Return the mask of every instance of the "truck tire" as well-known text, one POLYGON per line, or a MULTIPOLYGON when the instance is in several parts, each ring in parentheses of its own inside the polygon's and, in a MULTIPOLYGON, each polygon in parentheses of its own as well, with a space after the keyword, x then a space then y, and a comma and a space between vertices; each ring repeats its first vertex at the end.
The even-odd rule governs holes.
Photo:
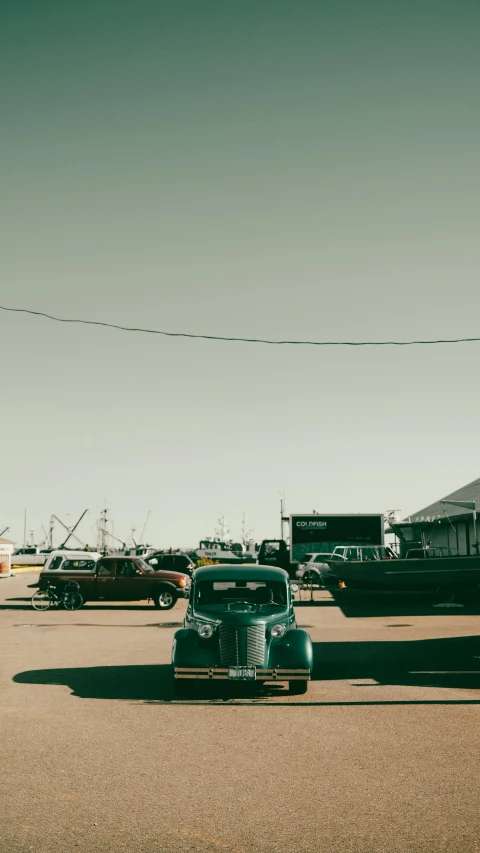
POLYGON ((168 610, 172 609, 175 605, 177 598, 174 590, 168 587, 164 587, 154 593, 152 597, 156 609, 168 610))
POLYGON ((455 602, 457 598, 458 590, 455 586, 446 584, 440 586, 436 591, 434 598, 435 602, 440 604, 447 603, 451 603, 455 602))
POLYGON ((194 694, 192 682, 186 679, 174 679, 174 691, 177 696, 181 698, 190 698, 194 694))

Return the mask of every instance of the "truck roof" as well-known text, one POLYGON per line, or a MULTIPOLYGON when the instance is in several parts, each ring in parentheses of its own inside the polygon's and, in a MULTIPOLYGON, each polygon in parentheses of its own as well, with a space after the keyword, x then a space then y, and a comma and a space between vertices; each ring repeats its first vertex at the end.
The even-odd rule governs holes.
POLYGON ((289 576, 287 572, 281 568, 258 565, 251 565, 223 564, 221 565, 200 567, 194 570, 194 576, 195 580, 220 580, 281 581, 285 582, 289 580, 289 576))

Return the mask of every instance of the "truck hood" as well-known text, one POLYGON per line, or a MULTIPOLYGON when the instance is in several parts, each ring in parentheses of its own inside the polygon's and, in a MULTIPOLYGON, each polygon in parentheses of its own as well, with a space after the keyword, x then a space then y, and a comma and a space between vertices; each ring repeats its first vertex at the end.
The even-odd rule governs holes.
POLYGON ((158 580, 169 581, 178 583, 182 578, 186 578, 189 584, 190 582, 190 578, 188 574, 179 572, 158 570, 158 571, 151 572, 145 573, 148 578, 154 578, 158 580))
POLYGON ((276 624, 278 622, 286 622, 289 618, 289 611, 285 608, 278 608, 275 612, 269 611, 253 610, 245 611, 235 610, 229 611, 220 607, 206 610, 195 610, 192 618, 200 620, 204 619, 210 621, 221 621, 222 624, 236 626, 246 626, 263 624, 268 625, 276 624))

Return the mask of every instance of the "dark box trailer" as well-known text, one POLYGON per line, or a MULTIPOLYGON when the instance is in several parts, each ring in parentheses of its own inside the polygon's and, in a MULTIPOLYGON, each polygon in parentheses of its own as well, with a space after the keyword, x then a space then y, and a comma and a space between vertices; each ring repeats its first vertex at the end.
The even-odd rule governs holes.
POLYGON ((306 515, 292 514, 290 518, 290 553, 291 561, 301 562, 305 555, 311 553, 331 553, 337 545, 384 545, 384 519, 383 514, 310 514, 306 515))

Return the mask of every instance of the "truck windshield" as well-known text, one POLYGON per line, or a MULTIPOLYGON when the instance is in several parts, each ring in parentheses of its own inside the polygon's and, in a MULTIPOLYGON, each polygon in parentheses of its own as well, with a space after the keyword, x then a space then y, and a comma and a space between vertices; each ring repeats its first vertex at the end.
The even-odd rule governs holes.
POLYGON ((265 605, 286 607, 287 601, 287 587, 285 583, 279 582, 249 581, 202 581, 197 583, 195 587, 195 606, 200 607, 216 607, 239 601, 246 602, 253 605, 265 605))
POLYGON ((148 564, 142 559, 137 557, 136 559, 135 557, 135 564, 139 567, 145 572, 153 572, 153 567, 148 564))

